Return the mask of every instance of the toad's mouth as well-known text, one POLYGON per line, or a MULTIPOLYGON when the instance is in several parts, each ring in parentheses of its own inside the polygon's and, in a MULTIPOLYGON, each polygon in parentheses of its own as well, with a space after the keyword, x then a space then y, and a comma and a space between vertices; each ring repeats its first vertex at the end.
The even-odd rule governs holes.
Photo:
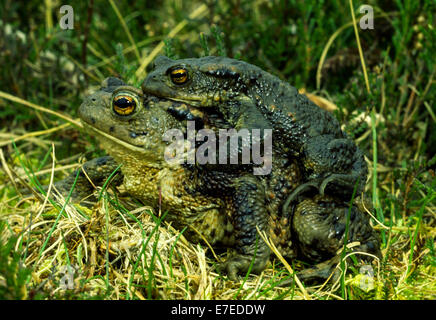
POLYGON ((149 94, 151 99, 153 95, 154 96, 159 98, 160 100, 172 102, 178 104, 185 104, 191 107, 203 108, 204 107, 215 107, 218 103, 223 102, 223 98, 221 95, 213 94, 195 95, 191 94, 187 95, 168 94, 164 94, 160 91, 148 90, 144 90, 144 93, 149 94))
POLYGON ((148 102, 159 103, 159 107, 164 110, 168 114, 179 121, 190 120, 198 121, 202 122, 205 116, 204 111, 200 108, 183 100, 179 99, 175 99, 166 97, 164 98, 153 96, 148 96, 148 102))
POLYGON ((178 106, 184 104, 192 107, 196 106, 200 106, 201 99, 200 96, 196 97, 191 96, 186 98, 185 97, 181 97, 169 96, 163 95, 158 92, 156 93, 149 92, 150 95, 147 96, 146 103, 150 101, 159 102, 170 102, 174 103, 175 106, 178 106))
POLYGON ((122 146, 130 150, 143 153, 145 152, 144 147, 143 145, 135 145, 129 142, 122 140, 107 133, 94 127, 94 126, 82 119, 82 123, 84 124, 84 128, 97 134, 98 135, 110 140, 116 143, 117 144, 122 146))

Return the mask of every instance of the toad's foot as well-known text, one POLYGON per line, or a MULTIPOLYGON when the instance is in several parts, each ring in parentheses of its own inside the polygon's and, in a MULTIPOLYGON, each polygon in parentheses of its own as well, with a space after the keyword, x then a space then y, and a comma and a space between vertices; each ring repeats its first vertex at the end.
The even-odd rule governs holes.
MULTIPOLYGON (((323 283, 327 281, 330 283, 335 283, 339 278, 341 273, 339 268, 336 268, 340 262, 340 256, 336 256, 331 259, 315 265, 310 268, 305 269, 297 273, 296 276, 298 279, 306 285, 317 283, 323 283)), ((286 287, 290 286, 295 285, 295 278, 293 277, 280 282, 279 285, 281 287, 286 287)))
POLYGON ((323 196, 326 194, 337 196, 344 199, 349 200, 353 197, 353 192, 355 197, 357 197, 363 188, 361 183, 356 175, 348 174, 332 174, 323 179, 314 179, 302 184, 295 189, 288 197, 285 202, 283 206, 282 211, 284 213, 288 212, 289 205, 299 197, 313 189, 317 189, 319 194, 323 196))
POLYGON ((288 213, 289 205, 300 196, 312 189, 319 189, 320 183, 321 182, 317 180, 313 180, 305 183, 299 186, 290 194, 286 200, 283 205, 282 210, 283 215, 289 214, 288 213))
POLYGON ((362 191, 363 187, 360 177, 354 174, 331 174, 322 181, 319 187, 319 192, 322 196, 326 193, 333 195, 338 195, 347 199, 351 199, 353 194, 358 195, 362 191), (328 189, 326 189, 328 185, 328 189))
POLYGON ((248 272, 257 274, 264 270, 266 265, 269 260, 269 254, 257 255, 256 256, 246 255, 239 254, 231 257, 226 261, 217 265, 218 271, 227 274, 230 280, 236 281, 238 277, 238 274, 245 274, 248 272))

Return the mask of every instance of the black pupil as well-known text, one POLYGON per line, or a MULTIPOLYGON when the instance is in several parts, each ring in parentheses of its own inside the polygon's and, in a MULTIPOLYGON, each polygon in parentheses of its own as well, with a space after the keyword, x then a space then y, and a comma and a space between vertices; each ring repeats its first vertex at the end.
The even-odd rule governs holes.
POLYGON ((124 109, 129 108, 133 106, 134 108, 135 104, 134 101, 132 101, 124 97, 118 99, 113 103, 119 108, 124 109))

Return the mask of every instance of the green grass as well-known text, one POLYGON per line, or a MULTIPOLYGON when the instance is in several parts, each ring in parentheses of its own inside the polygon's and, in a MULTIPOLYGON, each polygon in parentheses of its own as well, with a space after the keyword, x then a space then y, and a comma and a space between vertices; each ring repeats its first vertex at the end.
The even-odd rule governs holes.
MULTIPOLYGON (((7 0, 0 3, 0 149, 0 299, 201 299, 301 299, 304 295, 299 287, 279 288, 275 285, 289 274, 280 262, 274 261, 261 276, 250 275, 236 284, 210 271, 216 260, 208 246, 189 243, 180 232, 167 225, 163 214, 103 188, 100 200, 92 210, 67 203, 51 196, 47 203, 23 196, 20 192, 28 184, 35 188, 50 184, 52 143, 55 149, 55 181, 65 177, 80 161, 103 155, 96 142, 81 131, 75 121, 80 103, 106 76, 119 76, 134 85, 139 85, 156 55, 163 54, 176 58, 226 55, 253 63, 297 87, 330 101, 337 108, 334 112, 346 132, 355 140, 366 155, 370 170, 367 192, 372 198, 373 225, 381 232, 383 257, 379 271, 375 265, 375 288, 367 293, 358 286, 359 269, 350 265, 339 286, 305 288, 313 299, 434 299, 436 295, 436 263, 434 244, 436 232, 436 120, 435 59, 436 51, 435 2, 431 0, 352 1, 357 22, 361 16, 357 8, 364 3, 374 7, 374 30, 358 30, 367 77, 366 82, 348 1, 208 1, 207 9, 201 8, 199 1, 125 2, 95 2, 92 9, 85 1, 74 4, 74 30, 62 30, 58 24, 60 15, 54 1, 33 1, 19 2, 7 0), (61 266, 78 265, 74 290, 59 290, 62 279, 61 266)), ((304 267, 300 261, 292 261, 292 270, 304 267)))

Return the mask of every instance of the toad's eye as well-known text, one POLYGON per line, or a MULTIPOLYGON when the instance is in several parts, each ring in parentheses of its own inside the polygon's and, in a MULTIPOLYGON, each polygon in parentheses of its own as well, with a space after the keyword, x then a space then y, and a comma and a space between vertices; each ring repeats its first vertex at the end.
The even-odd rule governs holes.
POLYGON ((170 71, 170 77, 173 83, 176 84, 183 84, 187 82, 188 78, 188 72, 186 69, 182 68, 176 68, 170 71))
POLYGON ((127 116, 133 113, 137 106, 137 101, 134 97, 124 94, 119 94, 115 96, 114 97, 112 103, 113 109, 115 113, 121 116, 127 116))

